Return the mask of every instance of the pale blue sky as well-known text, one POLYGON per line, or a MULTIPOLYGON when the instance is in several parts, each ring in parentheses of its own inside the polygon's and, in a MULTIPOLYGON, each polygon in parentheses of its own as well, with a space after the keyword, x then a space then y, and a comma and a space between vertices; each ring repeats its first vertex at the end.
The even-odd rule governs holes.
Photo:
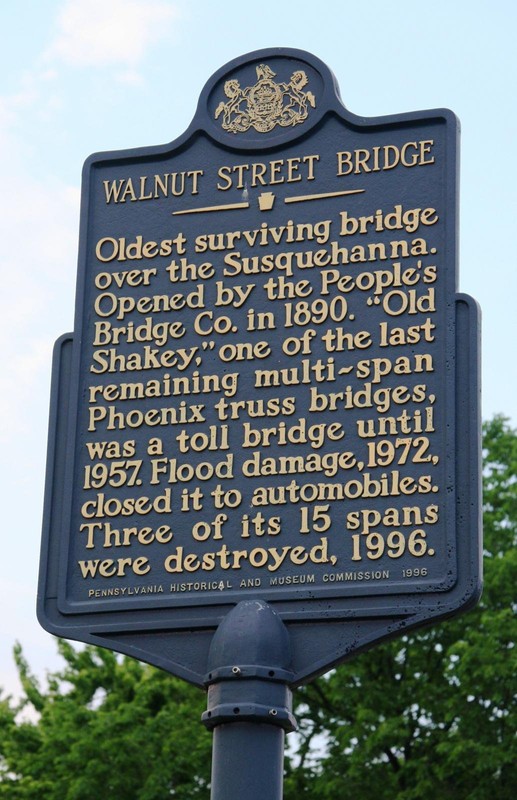
POLYGON ((360 3, 343 0, 293 3, 184 0, 20 0, 0 6, 0 170, 2 311, 0 321, 3 362, 0 378, 1 437, 2 555, 0 562, 0 685, 8 692, 18 691, 10 650, 18 638, 38 675, 57 664, 53 639, 39 628, 34 612, 40 536, 47 427, 51 350, 54 340, 73 326, 80 178, 83 160, 92 152, 168 142, 182 133, 193 116, 200 91, 212 73, 228 61, 251 50, 280 45, 308 50, 327 63, 338 79, 344 103, 353 113, 367 117, 441 107, 451 108, 462 122, 460 246, 460 288, 480 301, 483 313, 483 417, 502 412, 517 420, 515 361, 517 280, 517 258, 512 236, 517 226, 517 165, 516 54, 517 6, 513 0, 436 0, 431 4, 402 0, 360 3))

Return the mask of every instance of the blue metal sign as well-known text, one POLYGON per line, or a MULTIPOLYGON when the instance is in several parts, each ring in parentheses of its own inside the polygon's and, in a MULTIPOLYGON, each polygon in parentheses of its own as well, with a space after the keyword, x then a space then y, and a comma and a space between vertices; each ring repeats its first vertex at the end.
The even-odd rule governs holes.
POLYGON ((209 80, 190 128, 171 145, 92 155, 84 167, 75 333, 59 341, 56 351, 39 601, 39 620, 51 632, 127 652, 200 683, 212 633, 232 606, 254 598, 274 606, 292 637, 295 681, 303 680, 392 632, 450 614, 475 602, 480 591, 478 320, 476 303, 457 291, 457 120, 447 109, 371 119, 360 118, 344 109, 332 74, 320 60, 300 50, 274 49, 249 54, 228 64, 209 80))

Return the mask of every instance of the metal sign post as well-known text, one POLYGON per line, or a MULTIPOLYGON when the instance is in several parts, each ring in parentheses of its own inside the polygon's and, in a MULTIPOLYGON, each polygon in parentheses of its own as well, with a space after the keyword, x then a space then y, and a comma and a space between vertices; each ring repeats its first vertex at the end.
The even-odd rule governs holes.
POLYGON ((261 601, 242 601, 224 619, 213 638, 208 663, 208 708, 203 717, 203 721, 207 728, 213 731, 212 800, 226 800, 245 796, 251 800, 275 799, 282 798, 284 742, 285 733, 296 730, 296 723, 292 713, 292 696, 289 686, 292 682, 290 642, 288 633, 280 618, 267 604, 261 601))
MULTIPOLYGON (((457 119, 444 109, 366 119, 346 111, 329 67, 307 52, 277 48, 248 54, 222 67, 205 85, 192 125, 172 144, 92 155, 84 166, 75 327, 56 344, 38 608, 41 625, 57 635, 105 646, 156 665, 210 691, 205 724, 213 728, 216 753, 226 750, 229 739, 278 765, 261 778, 278 784, 284 732, 293 726, 288 690, 383 639, 470 607, 480 593, 480 517, 479 332, 477 304, 457 287, 457 119)), ((243 776, 227 756, 213 765, 216 796, 232 797, 243 776)))

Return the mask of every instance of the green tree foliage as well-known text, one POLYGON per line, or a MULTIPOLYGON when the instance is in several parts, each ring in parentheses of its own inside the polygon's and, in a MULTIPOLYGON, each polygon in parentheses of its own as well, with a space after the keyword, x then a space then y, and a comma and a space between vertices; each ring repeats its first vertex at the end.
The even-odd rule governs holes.
MULTIPOLYGON (((517 792, 516 655, 515 585, 517 574, 517 434, 502 417, 496 417, 484 427, 484 461, 485 589, 479 605, 469 613, 377 647, 357 657, 297 693, 297 716, 301 729, 286 765, 285 800, 307 797, 313 800, 468 800, 513 800, 517 792)), ((212 738, 198 721, 206 703, 203 693, 166 673, 104 650, 88 647, 78 650, 62 640, 58 645, 65 667, 50 676, 42 691, 17 646, 15 654, 24 694, 18 705, 8 698, 0 699, 0 799, 23 800, 163 800, 169 796, 183 800, 207 800, 212 738)))
POLYGON ((466 614, 377 647, 357 657, 298 693, 298 718, 304 720, 298 768, 290 769, 286 784, 286 799, 292 800, 305 794, 313 800, 347 799, 376 800, 449 800, 510 800, 517 796, 517 722, 516 715, 517 673, 515 597, 517 567, 517 434, 501 416, 484 425, 484 592, 478 607, 466 614), (321 757, 310 757, 315 741, 326 745, 321 757))
POLYGON ((107 650, 88 647, 78 652, 68 642, 60 641, 58 646, 66 665, 63 671, 50 675, 47 690, 42 693, 17 646, 15 656, 25 695, 25 712, 30 705, 31 716, 24 715, 19 719, 20 708, 5 700, 0 705, 0 797, 16 800, 158 800, 169 797, 185 800, 208 797, 207 786, 210 774, 211 738, 199 721, 206 704, 203 693, 179 679, 129 658, 122 658, 107 650))

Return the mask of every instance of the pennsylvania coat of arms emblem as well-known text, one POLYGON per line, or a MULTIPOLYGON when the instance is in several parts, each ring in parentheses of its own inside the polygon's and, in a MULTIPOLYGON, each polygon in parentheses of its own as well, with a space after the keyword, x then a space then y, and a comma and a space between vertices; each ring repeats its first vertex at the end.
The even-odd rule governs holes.
POLYGON ((293 126, 303 122, 308 117, 308 104, 314 109, 316 102, 313 93, 303 91, 308 82, 307 74, 301 70, 295 71, 291 76, 289 83, 277 83, 272 79, 277 75, 268 65, 262 64, 256 67, 257 83, 243 89, 235 78, 224 83, 224 91, 228 99, 227 102, 221 101, 215 112, 216 119, 223 115, 222 126, 225 130, 234 133, 244 132, 252 128, 261 133, 266 133, 278 125, 284 127, 293 126))

